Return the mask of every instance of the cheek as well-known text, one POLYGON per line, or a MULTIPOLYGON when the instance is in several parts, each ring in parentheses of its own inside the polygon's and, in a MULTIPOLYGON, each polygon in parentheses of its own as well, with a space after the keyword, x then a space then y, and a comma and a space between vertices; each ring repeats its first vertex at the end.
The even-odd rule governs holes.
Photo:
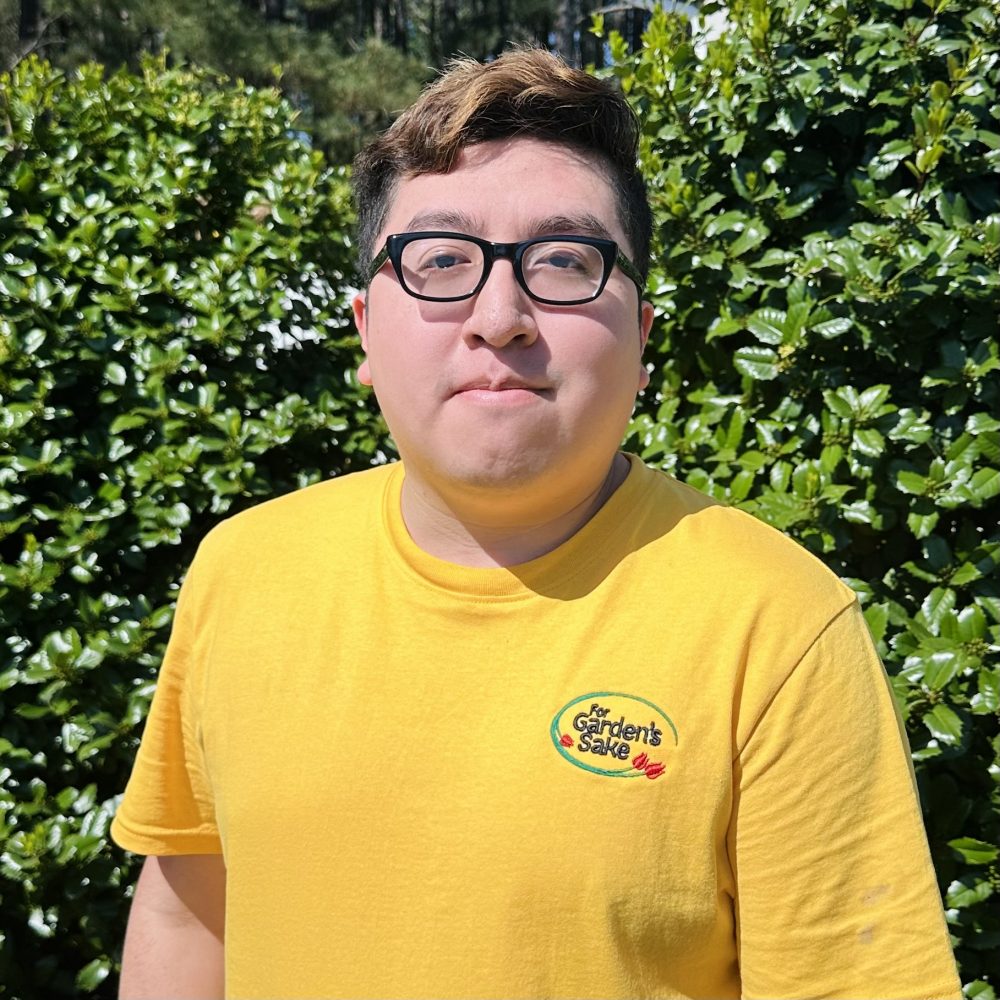
POLYGON ((385 416, 411 422, 418 415, 424 420, 439 392, 445 365, 442 352, 429 337, 409 338, 404 336, 408 328, 404 321, 397 326, 371 331, 366 359, 359 368, 359 379, 367 375, 370 381, 364 383, 372 386, 385 416))
POLYGON ((628 322, 622 322, 619 316, 619 325, 597 324, 590 328, 576 328, 563 342, 562 358, 567 367, 588 372, 590 382, 596 383, 595 391, 603 393, 610 391, 622 391, 627 387, 637 389, 639 380, 644 369, 641 362, 640 335, 633 318, 628 322))

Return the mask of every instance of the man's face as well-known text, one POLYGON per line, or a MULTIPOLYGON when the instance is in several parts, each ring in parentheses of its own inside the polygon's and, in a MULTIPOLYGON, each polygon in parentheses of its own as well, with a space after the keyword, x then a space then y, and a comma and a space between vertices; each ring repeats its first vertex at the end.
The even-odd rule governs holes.
MULTIPOLYGON (((366 357, 358 372, 361 382, 371 385, 409 473, 444 497, 462 489, 508 491, 547 487, 554 493, 570 492, 594 479, 599 486, 621 441, 637 392, 649 382, 640 357, 652 318, 652 306, 639 304, 636 286, 616 267, 597 300, 577 306, 550 306, 533 301, 516 282, 510 261, 497 260, 484 287, 473 298, 456 302, 426 302, 407 295, 388 262, 354 303, 355 316, 366 357)), ((495 242, 513 242, 545 235, 605 235, 616 241, 627 256, 632 254, 618 219, 613 191, 600 162, 570 148, 532 139, 495 140, 466 148, 448 174, 424 174, 401 179, 377 244, 380 248, 387 235, 424 230, 459 232, 495 242)))

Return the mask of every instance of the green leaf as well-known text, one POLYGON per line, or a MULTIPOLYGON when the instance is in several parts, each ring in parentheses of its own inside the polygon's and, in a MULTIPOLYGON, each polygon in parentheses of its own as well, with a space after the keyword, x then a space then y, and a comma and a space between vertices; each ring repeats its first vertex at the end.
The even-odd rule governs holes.
POLYGON ((5 269, 4 269, 0 271, 0 292, 12 299, 18 299, 25 295, 27 285, 5 269))
POLYGON ((872 636, 873 640, 876 644, 880 643, 884 638, 889 619, 888 608, 883 604, 875 604, 869 606, 864 609, 864 616, 872 636))
POLYGON ((110 973, 112 967, 111 962, 106 956, 92 960, 81 969, 76 978, 76 987, 85 992, 92 992, 105 980, 110 973))
POLYGON ((943 704, 938 704, 923 716, 923 721, 933 737, 949 745, 958 743, 961 739, 963 731, 963 727, 961 719, 953 709, 943 704))
POLYGON ((742 229, 748 220, 746 212, 732 210, 723 213, 710 219, 705 226, 705 236, 714 237, 724 232, 742 229))
POLYGON ((828 339, 832 339, 850 331, 853 325, 851 319, 844 317, 829 320, 815 324, 811 329, 820 336, 828 339))
POLYGON ((1000 419, 995 418, 985 413, 977 413, 970 416, 967 421, 965 427, 966 431, 974 435, 978 435, 996 431, 1000 431, 1000 419))
POLYGON ((781 104, 775 117, 775 122, 779 129, 793 136, 801 132, 805 126, 808 119, 805 107, 798 103, 793 104, 781 104))
POLYGON ((921 539, 926 537, 932 533, 938 522, 940 515, 939 511, 934 511, 928 514, 921 514, 914 512, 907 515, 907 525, 916 538, 921 539))
POLYGON ((996 994, 992 986, 983 980, 975 980, 970 983, 965 984, 963 988, 963 994, 966 1000, 997 1000, 996 994))
POLYGON ((879 431, 872 429, 858 429, 853 432, 853 443, 856 450, 867 457, 878 457, 883 453, 885 446, 885 439, 879 431))
POLYGON ((947 541, 939 536, 933 534, 923 541, 922 548, 925 554, 929 567, 936 572, 943 572, 952 563, 952 551, 947 541))
POLYGON ((957 595, 953 589, 936 587, 927 594, 921 605, 919 618, 930 627, 933 634, 938 634, 943 620, 953 611, 957 602, 957 595))
POLYGON ((855 410, 850 401, 844 397, 840 391, 836 392, 829 390, 824 390, 823 396, 826 404, 829 409, 838 416, 846 420, 852 420, 855 410))
POLYGON ((987 634, 987 620, 982 611, 977 606, 973 605, 964 608, 957 614, 957 636, 964 644, 976 640, 985 639, 987 634))
POLYGON ((1000 624, 1000 597, 995 597, 981 594, 976 597, 976 604, 984 610, 996 623, 1000 624))
POLYGON ((954 586, 962 586, 979 579, 984 575, 979 567, 970 562, 964 562, 949 577, 948 582, 954 586))
POLYGON ((113 420, 109 429, 111 434, 118 434, 125 430, 146 425, 149 421, 148 417, 136 414, 122 414, 113 420))
POLYGON ((706 339, 709 341, 734 334, 743 329, 743 323, 737 319, 726 317, 718 317, 709 328, 706 339))
POLYGON ((913 495, 921 496, 926 495, 928 486, 927 479, 916 472, 905 470, 901 470, 896 473, 895 479, 897 487, 901 492, 913 495))
POLYGON ((771 247, 756 261, 756 267, 761 268, 785 265, 796 260, 796 254, 788 250, 771 247))
POLYGON ((765 308, 757 311, 747 318, 746 326, 760 342, 771 345, 780 345, 784 338, 784 325, 787 319, 787 314, 779 309, 765 308))
POLYGON ((738 257, 759 246, 770 234, 770 230, 759 220, 755 220, 746 225, 742 232, 730 245, 728 249, 731 256, 738 257))
POLYGON ((775 352, 769 348, 759 347, 744 347, 737 350, 734 356, 734 367, 742 374, 759 381, 767 381, 776 378, 778 374, 778 358, 775 352))
POLYGON ((37 328, 33 328, 28 331, 23 338, 21 346, 23 351, 28 354, 36 354, 44 344, 46 339, 46 334, 44 330, 37 328))
POLYGON ((945 903, 949 908, 964 909, 982 902, 991 897, 993 893, 992 885, 988 881, 970 876, 966 876, 961 879, 952 882, 947 889, 945 896, 945 903))
POLYGON ((964 837, 949 841, 948 845, 968 863, 977 865, 989 863, 997 859, 1000 854, 1000 847, 969 837, 964 837))
POLYGON ((974 473, 966 488, 978 500, 988 500, 1000 494, 1000 471, 988 468, 983 468, 974 473))
POLYGON ((941 650, 931 654, 925 663, 923 676, 925 684, 932 690, 941 690, 957 675, 962 665, 961 658, 956 650, 941 650))
POLYGON ((1000 672, 997 668, 982 666, 977 673, 978 690, 973 699, 973 710, 981 713, 996 712, 1000 707, 1000 672))
POLYGON ((768 473, 768 478, 771 488, 776 492, 781 493, 787 491, 789 485, 791 480, 792 468, 789 462, 781 461, 773 464, 768 473))

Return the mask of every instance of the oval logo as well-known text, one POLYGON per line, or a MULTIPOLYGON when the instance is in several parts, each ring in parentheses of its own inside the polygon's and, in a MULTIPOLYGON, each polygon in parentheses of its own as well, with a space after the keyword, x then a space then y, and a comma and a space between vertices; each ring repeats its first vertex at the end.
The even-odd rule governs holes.
POLYGON ((643 777, 654 780, 667 771, 667 751, 678 744, 678 733, 671 719, 654 703, 638 696, 617 692, 593 692, 575 698, 558 711, 552 721, 550 732, 555 749, 569 762, 587 771, 609 777, 643 777))

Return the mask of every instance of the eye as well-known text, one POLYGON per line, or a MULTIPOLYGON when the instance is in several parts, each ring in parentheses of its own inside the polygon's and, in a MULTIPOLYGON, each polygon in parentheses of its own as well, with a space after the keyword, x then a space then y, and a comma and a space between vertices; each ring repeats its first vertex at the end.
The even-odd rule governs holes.
POLYGON ((452 267, 462 262, 456 254, 441 253, 424 260, 422 266, 426 268, 435 269, 446 269, 452 267))
POLYGON ((471 255, 468 248, 458 245, 433 245, 429 246, 423 241, 410 245, 416 253, 416 258, 413 263, 416 270, 423 272, 433 272, 446 270, 471 263, 471 255))
POLYGON ((552 252, 543 261, 549 266, 562 269, 579 269, 584 267, 585 265, 578 255, 565 252, 552 252))
POLYGON ((603 260, 598 249, 588 244, 554 242, 535 244, 525 256, 524 265, 530 270, 538 273, 547 271, 565 277, 573 276, 590 277, 603 271, 603 260))

